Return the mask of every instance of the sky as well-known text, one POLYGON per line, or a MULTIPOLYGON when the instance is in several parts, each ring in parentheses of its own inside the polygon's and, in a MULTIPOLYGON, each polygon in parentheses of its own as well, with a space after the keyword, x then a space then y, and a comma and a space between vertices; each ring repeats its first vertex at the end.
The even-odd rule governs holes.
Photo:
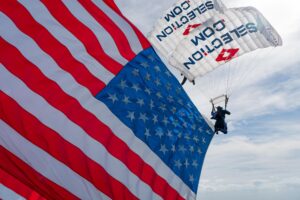
MULTIPOLYGON (((203 167, 198 192, 198 200, 241 200, 281 200, 285 199, 294 200, 300 200, 300 78, 300 58, 299 54, 300 44, 300 2, 296 0, 281 1, 267 0, 222 0, 227 7, 235 7, 252 6, 261 11, 283 38, 284 45, 280 48, 258 51, 233 62, 223 68, 231 68, 233 77, 231 86, 232 92, 227 108, 233 113, 228 118, 229 134, 215 136, 209 148, 203 167)), ((118 4, 125 15, 146 35, 151 31, 157 19, 161 17, 164 11, 173 4, 176 0, 117 0, 118 4)), ((218 83, 222 70, 214 72, 211 78, 196 79, 196 86, 185 84, 184 88, 201 113, 208 116, 211 108, 208 98, 219 93, 218 83), (217 77, 217 84, 211 84, 212 77, 217 77)), ((182 80, 178 72, 170 67, 166 61, 165 63, 178 79, 182 80)))
MULTIPOLYGON (((228 107, 232 114, 228 118, 229 134, 215 136, 209 148, 203 168, 198 193, 198 200, 254 200, 300 200, 300 194, 300 78, 300 58, 299 54, 300 44, 300 0, 294 0, 281 1, 267 0, 222 0, 227 7, 253 6, 259 9, 281 35, 284 43, 282 47, 270 50, 260 51, 252 55, 246 56, 231 66, 233 75, 239 78, 233 79, 232 87, 233 91, 228 107), (256 67, 248 74, 247 68, 256 67), (237 65, 239 69, 235 70, 237 65)), ((151 31, 156 21, 168 7, 173 4, 176 0, 116 0, 119 6, 124 14, 146 35, 151 31)), ((197 85, 186 84, 184 88, 201 113, 207 116, 210 112, 209 95, 213 95, 219 92, 215 85, 208 83, 212 79, 197 80, 197 85)), ((181 81, 179 73, 165 63, 174 74, 181 81)), ((10 193, 4 188, 0 188, 0 193, 10 193)), ((18 199, 14 195, 10 194, 11 199, 18 199)), ((216 71, 215 77, 219 77, 218 73, 223 71, 216 71)))

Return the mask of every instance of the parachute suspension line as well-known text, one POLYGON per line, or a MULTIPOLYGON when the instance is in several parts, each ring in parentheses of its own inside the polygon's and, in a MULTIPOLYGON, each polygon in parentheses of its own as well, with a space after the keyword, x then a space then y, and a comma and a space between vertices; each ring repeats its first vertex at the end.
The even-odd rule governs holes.
POLYGON ((211 74, 215 72, 213 72, 209 74, 209 77, 210 81, 209 79, 210 89, 210 95, 209 93, 211 99, 214 95, 214 91, 216 91, 217 87, 216 89, 217 84, 216 83, 218 79, 214 78, 213 74, 211 74))
MULTIPOLYGON (((215 97, 217 92, 219 95, 221 91, 225 92, 221 96, 223 96, 222 100, 216 103, 224 102, 226 110, 228 105, 229 99, 232 96, 233 92, 242 87, 244 82, 249 78, 253 71, 257 69, 256 62, 249 62, 249 59, 253 61, 254 60, 259 60, 270 54, 275 48, 269 48, 268 51, 264 51, 267 53, 256 52, 252 52, 254 53, 248 55, 249 57, 245 59, 244 57, 239 58, 232 60, 226 60, 224 65, 227 65, 223 68, 216 70, 221 70, 218 75, 222 77, 216 77, 211 73, 206 76, 206 81, 210 87, 209 93, 209 97, 211 101, 220 97, 215 97), (223 78, 222 76, 223 73, 223 78)), ((208 92, 203 92, 204 94, 208 92)))
POLYGON ((231 96, 231 91, 230 91, 232 88, 232 80, 234 76, 233 73, 234 70, 232 69, 233 67, 233 62, 229 62, 228 64, 227 75, 226 87, 225 96, 225 111, 227 108, 228 103, 229 99, 230 94, 231 96))
MULTIPOLYGON (((245 69, 247 66, 247 69, 251 69, 251 66, 250 68, 249 63, 245 57, 239 57, 235 59, 234 60, 234 61, 230 63, 232 63, 232 67, 234 67, 232 77, 234 77, 230 79, 230 85, 228 93, 231 94, 228 96, 231 96, 234 90, 235 92, 237 85, 241 86, 241 80, 244 80, 243 77, 248 75, 245 73, 245 69)), ((250 65, 253 65, 254 63, 255 62, 251 62, 250 65)))
POLYGON ((233 65, 230 58, 229 60, 225 60, 224 68, 220 68, 216 69, 216 72, 213 72, 208 74, 206 82, 208 83, 210 90, 206 93, 210 93, 209 94, 210 101, 214 102, 217 104, 224 102, 226 108, 227 106, 230 93, 229 92, 231 86, 232 70, 233 72, 232 67, 233 65), (215 95, 220 95, 218 96, 215 95))
POLYGON ((246 76, 250 74, 248 72, 252 69, 253 65, 255 65, 254 59, 251 58, 254 53, 253 51, 252 53, 248 54, 249 59, 251 60, 249 64, 249 62, 248 59, 246 59, 247 55, 245 55, 246 57, 242 57, 239 59, 237 59, 237 66, 238 74, 241 76, 236 76, 236 81, 235 79, 236 85, 242 85, 241 81, 245 82, 244 81, 246 76))
POLYGON ((217 68, 218 72, 216 73, 217 77, 217 78, 212 75, 213 82, 214 84, 214 88, 213 88, 215 93, 213 93, 214 95, 215 98, 217 93, 217 95, 220 95, 220 93, 224 93, 223 88, 224 90, 224 81, 226 77, 226 73, 224 73, 225 69, 226 68, 217 68))
POLYGON ((226 94, 225 97, 225 111, 227 109, 227 105, 229 100, 229 98, 226 94))
POLYGON ((230 63, 231 59, 228 59, 224 62, 226 62, 224 68, 224 80, 223 84, 221 82, 220 86, 222 84, 226 85, 225 89, 224 87, 224 92, 227 97, 230 94, 229 91, 231 87, 231 82, 233 75, 232 77, 233 73, 232 75, 233 71, 232 69, 233 65, 231 61, 230 63), (226 81, 225 79, 226 77, 226 81))
MULTIPOLYGON (((274 47, 269 47, 267 51, 263 51, 266 53, 260 54, 259 53, 260 59, 262 59, 270 56, 275 49, 274 47)), ((254 74, 252 73, 258 69, 258 67, 256 66, 252 67, 251 68, 247 73, 251 74, 252 75, 254 74)), ((244 79, 240 80, 244 82, 249 76, 246 76, 247 74, 245 75, 244 79)), ((254 65, 257 63, 253 62, 253 66, 254 65)))
MULTIPOLYGON (((247 66, 247 69, 241 74, 242 73, 237 73, 242 75, 238 77, 237 75, 236 79, 236 83, 235 81, 236 88, 234 88, 234 91, 236 91, 241 88, 244 84, 243 83, 251 77, 249 76, 253 76, 253 72, 257 70, 259 68, 256 66, 257 62, 251 62, 250 66, 248 63, 248 60, 244 59, 242 64, 245 63, 244 66, 247 66)), ((249 56, 251 60, 260 60, 264 58, 264 57, 268 57, 275 49, 274 47, 269 47, 267 51, 266 50, 262 51, 266 53, 259 52, 259 51, 254 53, 254 52, 249 56)), ((239 61, 240 61, 240 59, 236 59, 239 61)))
POLYGON ((218 86, 220 85, 218 84, 220 80, 220 78, 214 78, 213 74, 212 73, 211 77, 213 85, 212 90, 211 94, 212 92, 211 96, 214 96, 214 92, 219 90, 218 86))
POLYGON ((233 66, 232 62, 230 62, 228 63, 227 76, 226 86, 226 90, 225 92, 226 96, 229 95, 229 91, 231 87, 231 84, 230 83, 232 78, 232 74, 230 73, 234 73, 232 71, 232 64, 233 66))
POLYGON ((227 76, 226 85, 225 94, 227 95, 228 94, 229 86, 229 80, 231 76, 230 77, 230 72, 231 64, 229 64, 227 68, 228 68, 227 71, 227 76))
MULTIPOLYGON (((256 59, 252 59, 254 53, 253 51, 251 55, 251 53, 249 54, 250 64, 248 60, 249 59, 244 59, 247 57, 242 57, 241 59, 237 60, 238 62, 237 69, 238 67, 238 74, 241 76, 236 76, 236 81, 235 79, 236 85, 235 83, 236 87, 237 87, 241 87, 246 80, 247 77, 249 77, 249 72, 253 70, 253 65, 254 67, 256 62, 254 60, 256 59)), ((233 90, 238 89, 236 88, 233 90)))
POLYGON ((218 79, 216 79, 214 75, 215 71, 214 73, 215 70, 214 70, 210 72, 204 76, 201 77, 203 84, 206 85, 205 89, 203 89, 205 96, 207 96, 210 100, 213 96, 214 98, 214 93, 216 90, 217 83, 218 79))
MULTIPOLYGON (((212 100, 217 99, 216 94, 221 94, 219 93, 225 92, 220 96, 224 96, 223 100, 226 108, 227 108, 229 99, 236 90, 242 87, 244 82, 246 82, 254 70, 258 69, 257 68, 255 60, 260 60, 271 53, 275 48, 269 48, 268 51, 262 51, 266 53, 263 53, 258 51, 248 55, 248 58, 243 57, 232 60, 226 60, 224 65, 227 65, 222 68, 216 70, 221 70, 217 77, 210 73, 207 77, 207 82, 210 87, 209 94, 209 98, 212 100), (249 58, 251 61, 253 62, 249 62, 249 58), (222 76, 223 73, 223 78, 222 76)), ((208 93, 204 92, 203 94, 208 93)))
POLYGON ((242 67, 239 67, 242 59, 241 58, 238 58, 234 59, 234 60, 230 62, 230 70, 232 71, 229 71, 230 75, 229 75, 230 77, 228 81, 227 91, 226 91, 228 96, 231 96, 233 90, 233 86, 237 84, 237 82, 236 82, 238 78, 237 74, 238 75, 242 73, 240 73, 242 67))
POLYGON ((228 104, 229 98, 227 95, 223 94, 223 95, 218 96, 214 98, 211 98, 210 101, 213 105, 219 104, 224 102, 224 106, 226 110, 228 104))
MULTIPOLYGON (((255 62, 252 61, 259 58, 257 56, 256 59, 252 59, 254 52, 251 53, 245 56, 250 58, 247 59, 244 58, 246 57, 240 57, 236 59, 234 59, 231 63, 232 65, 230 66, 235 68, 232 71, 236 74, 231 73, 230 82, 228 88, 227 94, 230 96, 232 95, 233 91, 236 91, 237 86, 241 87, 243 85, 242 82, 245 82, 247 76, 248 78, 249 73, 253 68, 253 67, 255 64, 255 62), (249 59, 251 60, 252 62, 249 62, 249 59)), ((261 55, 260 53, 259 56, 261 55)))

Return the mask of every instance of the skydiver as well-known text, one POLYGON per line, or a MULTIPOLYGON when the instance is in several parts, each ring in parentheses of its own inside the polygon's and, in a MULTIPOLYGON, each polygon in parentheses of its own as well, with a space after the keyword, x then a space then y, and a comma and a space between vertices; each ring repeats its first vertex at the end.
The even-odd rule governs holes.
POLYGON ((212 109, 211 113, 212 117, 210 118, 216 120, 214 127, 215 128, 215 132, 217 135, 219 130, 225 134, 227 134, 227 125, 225 121, 225 114, 230 115, 231 113, 225 109, 225 110, 220 106, 217 107, 217 110, 216 110, 213 102, 211 102, 212 104, 212 109))

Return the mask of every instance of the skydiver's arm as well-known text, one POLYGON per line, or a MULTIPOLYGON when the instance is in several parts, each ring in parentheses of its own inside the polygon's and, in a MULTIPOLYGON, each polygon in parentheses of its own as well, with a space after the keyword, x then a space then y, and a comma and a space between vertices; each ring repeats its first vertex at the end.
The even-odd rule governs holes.
POLYGON ((215 109, 214 105, 213 105, 211 113, 214 114, 212 113, 216 113, 216 109, 215 109))
POLYGON ((212 105, 211 118, 211 119, 215 119, 216 115, 216 112, 215 107, 212 101, 211 100, 212 105))
POLYGON ((225 110, 225 114, 230 115, 231 113, 229 111, 225 110))
POLYGON ((210 101, 212 105, 212 112, 211 110, 212 113, 215 112, 215 107, 213 101, 212 100, 210 101))

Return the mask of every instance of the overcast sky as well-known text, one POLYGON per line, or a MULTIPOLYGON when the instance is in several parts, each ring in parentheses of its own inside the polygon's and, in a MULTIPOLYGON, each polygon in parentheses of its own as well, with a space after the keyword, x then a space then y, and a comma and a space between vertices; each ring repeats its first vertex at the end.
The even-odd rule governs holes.
MULTIPOLYGON (((300 200, 300 194, 300 78, 300 0, 294 0, 280 1, 270 0, 223 0, 227 7, 253 6, 259 9, 283 37, 284 46, 270 51, 264 51, 244 58, 235 64, 242 67, 237 72, 233 71, 233 76, 240 73, 243 75, 233 81, 233 92, 229 104, 229 109, 233 114, 228 118, 229 126, 229 134, 216 136, 210 146, 204 165, 198 193, 199 200, 284 200, 300 200), (247 68, 256 66, 248 77, 247 68), (238 83, 242 77, 243 85, 238 83)), ((173 4, 176 0, 116 0, 125 15, 146 35, 150 32, 155 22, 167 8, 173 4)), ((211 110, 208 100, 208 95, 216 89, 203 80, 197 80, 197 86, 185 85, 186 90, 202 114, 207 115, 211 110)), ((170 68, 179 79, 181 78, 176 71, 170 68)), ((0 188, 0 193, 4 192, 4 188, 0 188)))
MULTIPOLYGON (((300 58, 300 0, 277 1, 271 0, 223 0, 227 7, 253 6, 259 9, 281 35, 284 43, 283 47, 275 49, 260 51, 245 57, 230 66, 233 70, 232 75, 241 78, 233 78, 232 88, 233 92, 229 104, 229 108, 233 115, 228 118, 229 124, 229 135, 220 135, 215 137, 209 149, 204 165, 197 198, 205 200, 255 200, 300 200, 300 194, 300 58), (249 74, 247 69, 251 67, 255 67, 249 74), (242 67, 234 72, 236 66, 242 67)), ((155 22, 167 8, 173 4, 176 0, 117 0, 118 4, 126 16, 146 35, 150 32, 155 22)), ((196 79, 197 87, 186 83, 185 88, 199 110, 205 115, 209 114, 211 108, 208 102, 208 98, 218 87, 207 83, 212 79, 202 80, 196 79)), ((181 81, 181 78, 176 71, 171 68, 170 69, 181 81)))

